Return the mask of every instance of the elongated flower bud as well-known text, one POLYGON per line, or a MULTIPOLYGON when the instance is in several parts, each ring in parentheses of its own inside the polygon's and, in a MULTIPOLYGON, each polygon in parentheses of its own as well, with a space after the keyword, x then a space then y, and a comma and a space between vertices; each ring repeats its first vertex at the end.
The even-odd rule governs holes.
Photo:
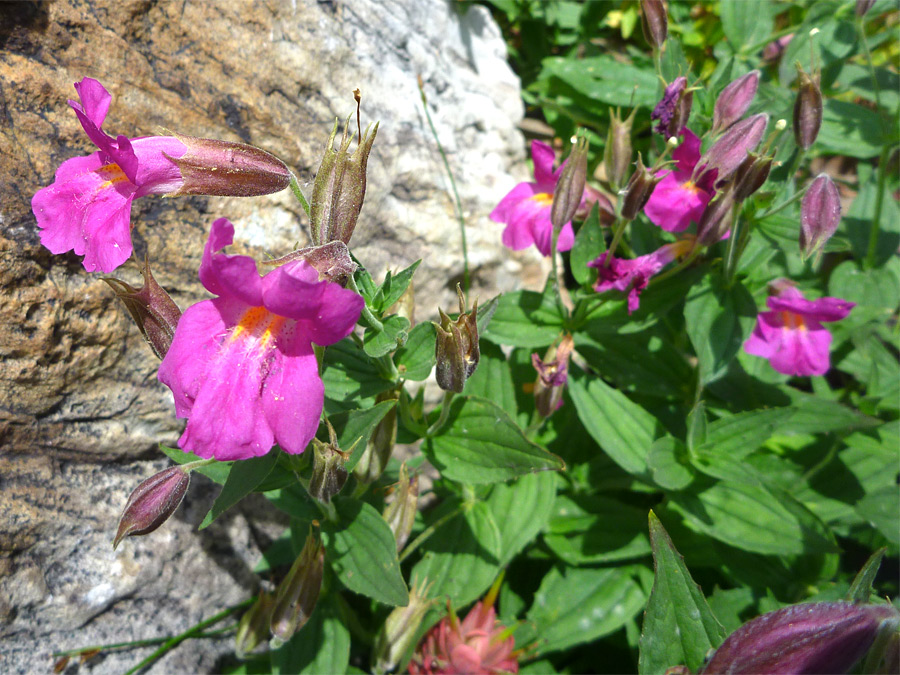
POLYGON ((373 650, 373 672, 391 672, 402 658, 414 645, 423 619, 428 611, 437 601, 427 598, 432 585, 424 580, 420 583, 414 579, 410 591, 408 603, 405 607, 397 607, 388 616, 376 637, 373 650))
POLYGON ((626 177, 633 153, 631 136, 633 123, 637 108, 633 109, 631 113, 624 121, 619 118, 619 112, 610 108, 610 120, 603 160, 607 177, 612 185, 616 188, 621 186, 626 177))
MULTIPOLYGON (((372 483, 381 476, 391 457, 396 442, 397 428, 397 405, 390 409, 376 426, 368 440, 366 449, 353 471, 357 479, 364 484, 372 483)), ((376 395, 376 403, 397 399, 399 395, 398 390, 389 390, 376 395)))
POLYGON ((667 37, 667 31, 668 19, 666 9, 662 0, 640 0, 642 28, 646 40, 654 49, 659 50, 664 43, 667 37))
POLYGON ((840 197, 837 188, 832 180, 828 175, 823 173, 818 175, 812 182, 803 198, 801 205, 801 218, 800 247, 805 259, 822 249, 835 232, 840 221, 841 213, 840 197))
POLYGON ((315 178, 310 206, 311 236, 314 245, 320 245, 337 240, 349 244, 365 197, 367 161, 378 130, 378 124, 368 127, 363 135, 357 148, 351 155, 348 151, 353 136, 348 133, 349 119, 344 131, 337 151, 333 148, 338 126, 337 119, 327 143, 321 164, 315 178))
POLYGON ((238 625, 235 636, 235 651, 239 659, 243 659, 259 645, 268 640, 270 629, 271 614, 274 603, 274 595, 263 590, 250 608, 243 615, 238 625))
POLYGON ((480 352, 477 322, 477 300, 471 312, 466 312, 466 303, 460 287, 457 286, 460 312, 457 321, 453 321, 439 308, 440 323, 434 323, 437 335, 436 344, 436 379, 439 386, 446 391, 462 392, 466 380, 474 373, 480 358, 480 352))
POLYGON ((863 17, 872 7, 875 3, 875 0, 856 0, 855 9, 855 15, 858 17, 863 17))
POLYGON ((144 535, 152 532, 162 525, 178 508, 190 484, 190 471, 180 466, 172 466, 143 481, 132 493, 127 501, 119 520, 117 532, 113 544, 114 550, 125 537, 144 535))
POLYGON ((303 549, 286 576, 276 590, 270 621, 270 629, 273 636, 273 646, 277 647, 282 643, 287 641, 304 626, 309 619, 315 607, 321 590, 324 568, 324 548, 316 533, 310 531, 303 549))
POLYGON ((698 166, 705 166, 704 171, 715 169, 717 173, 717 182, 723 182, 729 178, 745 159, 748 153, 756 148, 765 133, 770 116, 764 113, 755 115, 734 124, 721 136, 698 162, 698 166))
POLYGON ((697 240, 700 245, 711 246, 721 239, 730 230, 732 219, 732 208, 735 203, 733 190, 729 188, 719 193, 706 207, 697 226, 697 240))
POLYGON ((762 187, 769 175, 774 158, 770 156, 760 156, 751 151, 735 172, 733 181, 734 200, 741 203, 762 187))
POLYGON ((739 120, 747 111, 752 103, 758 88, 760 74, 760 70, 754 70, 728 84, 719 95, 714 106, 713 121, 713 133, 726 129, 739 120))
POLYGON ((792 673, 796 674, 847 673, 872 646, 882 621, 891 620, 896 621, 897 611, 891 606, 857 606, 847 602, 798 604, 765 614, 743 625, 728 637, 701 672, 704 675, 731 673, 792 673))
POLYGON ((555 231, 559 232, 566 223, 570 222, 584 199, 584 189, 586 180, 588 145, 588 139, 584 136, 579 136, 561 173, 555 188, 551 208, 551 222, 555 231))
POLYGON ((103 279, 113 290, 123 303, 145 339, 158 358, 162 359, 166 354, 171 344, 181 311, 167 293, 155 280, 150 270, 149 261, 145 260, 142 270, 144 281, 142 288, 137 289, 118 279, 110 278, 103 279))
POLYGON ((560 341, 558 346, 550 347, 542 361, 537 354, 532 354, 532 363, 538 374, 534 389, 535 405, 538 412, 544 418, 548 417, 562 405, 562 397, 568 374, 568 363, 574 347, 574 342, 572 336, 568 334, 560 341))
POLYGON ((656 186, 662 179, 663 175, 654 175, 645 167, 639 154, 636 168, 624 190, 622 196, 621 217, 627 220, 633 220, 646 204, 656 186))
POLYGON ((793 129, 796 142, 799 147, 805 150, 812 146, 818 135, 821 126, 823 115, 823 100, 817 75, 810 76, 797 64, 799 88, 793 111, 793 129))
POLYGON ((259 148, 246 144, 219 140, 199 138, 175 134, 176 138, 186 146, 187 150, 181 157, 166 156, 179 168, 184 184, 169 196, 193 195, 226 196, 258 196, 281 191, 289 186, 291 174, 287 166, 275 156, 259 148))
POLYGON ((385 509, 383 516, 394 534, 398 552, 403 548, 412 530, 418 505, 418 476, 411 477, 405 462, 400 469, 399 481, 394 489, 394 500, 385 509))

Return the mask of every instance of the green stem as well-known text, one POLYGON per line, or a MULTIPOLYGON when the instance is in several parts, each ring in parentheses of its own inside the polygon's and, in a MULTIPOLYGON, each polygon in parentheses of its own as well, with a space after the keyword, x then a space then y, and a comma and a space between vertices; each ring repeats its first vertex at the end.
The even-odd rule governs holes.
POLYGON ((880 223, 886 187, 887 173, 886 169, 890 156, 890 146, 886 143, 882 148, 879 159, 876 198, 874 212, 870 230, 865 265, 868 270, 875 266, 877 253, 877 248, 880 230, 880 223))
POLYGON ((450 520, 463 512, 463 507, 461 504, 459 507, 446 514, 424 529, 412 542, 408 543, 399 556, 399 562, 401 563, 419 546, 434 534, 437 529, 450 520))
POLYGON ((425 434, 425 438, 431 438, 443 427, 449 415, 450 405, 455 394, 453 391, 445 391, 441 406, 439 417, 427 430, 425 434))
POLYGON ((214 458, 199 460, 192 462, 187 463, 180 465, 183 470, 192 471, 198 468, 212 464, 217 463, 215 462, 219 461, 214 458))
POLYGON ((731 235, 728 242, 724 272, 727 287, 731 286, 735 272, 738 258, 736 255, 738 240, 738 236, 740 232, 740 224, 739 220, 740 210, 740 203, 736 203, 732 206, 731 221, 731 235))
POLYGON ((557 303, 562 317, 566 320, 569 318, 569 313, 562 299, 561 284, 559 270, 557 245, 558 243, 559 231, 554 227, 552 233, 550 254, 551 258, 552 272, 554 283, 557 303))
POLYGON ((614 231, 613 238, 607 250, 607 256, 604 263, 605 266, 609 266, 616 250, 623 235, 625 228, 629 221, 628 221, 620 217, 614 225, 614 231))
POLYGON ((677 274, 692 264, 695 259, 700 255, 700 246, 696 245, 685 258, 674 267, 660 274, 653 277, 648 283, 648 287, 655 285, 677 274))
POLYGON ((150 665, 184 641, 198 636, 204 633, 204 629, 220 621, 234 613, 249 606, 254 602, 256 598, 249 598, 243 602, 226 609, 199 623, 182 633, 166 640, 156 651, 126 672, 125 675, 132 675, 142 670, 150 665))
POLYGON ((297 198, 308 217, 310 216, 310 206, 302 192, 296 177, 291 171, 290 174, 290 181, 289 186, 296 198, 297 198))
POLYGON ((460 227, 463 261, 464 266, 463 273, 463 287, 464 293, 468 298, 469 286, 469 265, 467 251, 466 226, 461 200, 459 196, 455 180, 446 154, 440 141, 427 106, 427 100, 421 80, 419 80, 419 90, 424 112, 447 174, 454 200, 460 227))
POLYGON ((806 191, 804 189, 796 193, 790 198, 760 215, 755 217, 756 220, 760 221, 779 212, 788 206, 802 198, 806 191))
MULTIPOLYGON (((361 315, 364 320, 368 323, 371 328, 377 332, 383 332, 384 328, 383 323, 378 319, 374 315, 366 304, 364 304, 361 315)), ((362 295, 360 291, 353 275, 349 276, 348 288, 352 290, 362 297, 362 295)))

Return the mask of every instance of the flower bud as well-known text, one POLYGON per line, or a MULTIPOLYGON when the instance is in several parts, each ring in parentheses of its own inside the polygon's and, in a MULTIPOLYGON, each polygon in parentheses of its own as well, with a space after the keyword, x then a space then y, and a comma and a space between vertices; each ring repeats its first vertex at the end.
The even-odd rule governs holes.
POLYGON ((805 259, 822 249, 837 229, 841 215, 840 197, 837 188, 831 178, 826 174, 822 173, 817 176, 810 185, 801 203, 800 216, 801 223, 800 240, 800 247, 805 259))
POLYGON ((724 237, 731 227, 732 219, 732 212, 735 202, 733 189, 729 188, 720 192, 706 207, 697 226, 697 243, 707 247, 713 245, 724 237))
POLYGON ((166 292, 156 281, 152 275, 148 260, 145 260, 142 270, 144 284, 139 290, 122 281, 114 278, 106 278, 102 280, 109 285, 123 303, 146 341, 158 358, 162 359, 166 354, 171 344, 181 311, 166 292))
POLYGON ((612 185, 617 188, 622 185, 630 165, 633 152, 631 135, 633 122, 637 109, 633 109, 631 113, 624 121, 619 118, 619 112, 610 108, 610 121, 603 160, 607 177, 612 185))
POLYGON ((585 136, 579 136, 561 173, 554 190, 551 208, 551 222, 556 232, 560 231, 565 224, 571 221, 576 211, 583 202, 587 168, 588 141, 585 136))
POLYGON ((769 118, 767 114, 763 113, 752 116, 733 125, 719 138, 699 161, 697 166, 705 166, 702 171, 717 170, 717 182, 727 181, 744 160, 749 152, 755 149, 760 142, 766 130, 769 118))
POLYGON ((633 220, 646 204, 656 186, 662 179, 663 175, 654 175, 645 167, 639 154, 636 168, 624 190, 622 196, 621 217, 627 220, 633 220))
POLYGON ((303 549, 286 576, 276 590, 270 621, 270 629, 273 636, 272 645, 275 649, 288 640, 305 625, 312 614, 318 599, 322 584, 324 567, 324 548, 317 534, 311 530, 308 536, 303 549))
MULTIPOLYGON (((367 442, 367 447, 354 470, 354 474, 359 481, 365 484, 372 483, 380 477, 391 457, 396 440, 397 430, 397 405, 390 409, 376 426, 367 442)), ((376 403, 397 399, 399 395, 398 390, 389 390, 376 395, 376 403)))
POLYGON ((713 132, 721 131, 728 128, 742 117, 748 110, 754 98, 758 88, 760 74, 760 70, 754 70, 728 84, 719 95, 714 106, 713 121, 713 132))
POLYGON ((872 7, 875 3, 875 0, 856 0, 855 11, 855 15, 858 17, 863 17, 872 7))
POLYGON ((391 672, 404 656, 414 646, 423 618, 437 600, 427 598, 432 584, 424 581, 420 585, 414 580, 410 591, 408 603, 405 607, 397 607, 388 616, 375 639, 373 650, 373 672, 391 672))
POLYGON ((195 195, 220 196, 258 196, 281 191, 290 185, 291 172, 281 160, 265 151, 247 144, 219 140, 198 138, 176 134, 176 138, 186 146, 186 153, 180 157, 166 156, 179 168, 184 184, 168 196, 195 195))
POLYGON ((733 181, 734 200, 741 203, 762 187, 769 175, 774 158, 770 156, 761 156, 751 151, 735 172, 733 181))
POLYGON ((662 0, 640 0, 642 28, 645 39, 654 49, 659 50, 664 43, 667 37, 667 29, 668 19, 666 9, 662 0))
POLYGON ((767 44, 763 50, 763 60, 768 63, 773 63, 780 59, 783 54, 794 37, 793 33, 781 37, 767 44))
POLYGON ((348 151, 353 136, 348 133, 349 119, 344 131, 337 151, 333 148, 338 126, 337 119, 327 143, 321 164, 315 178, 310 206, 311 236, 314 244, 319 245, 338 240, 348 244, 355 228, 365 195, 367 161, 378 130, 378 124, 368 127, 360 140, 358 147, 351 155, 348 151))
POLYGON ((466 312, 466 303, 459 285, 457 285, 460 313, 455 323, 439 308, 440 324, 434 323, 437 335, 436 344, 436 379, 439 386, 446 391, 462 392, 466 380, 474 373, 480 358, 479 340, 477 322, 477 300, 471 312, 466 312))
POLYGON ((818 81, 818 75, 810 76, 797 64, 799 87, 793 110, 793 127, 795 139, 798 146, 804 150, 808 149, 815 142, 821 126, 823 115, 823 100, 818 81))
POLYGON ((412 530, 417 510, 418 498, 418 475, 411 478, 405 461, 401 466, 399 480, 394 489, 394 500, 385 509, 383 516, 394 534, 398 552, 403 548, 412 530))
POLYGON ((162 525, 178 508, 190 483, 190 471, 181 466, 172 466, 143 481, 132 493, 127 501, 119 520, 117 532, 113 544, 114 550, 125 537, 144 535, 152 532, 162 525))
POLYGON ((334 428, 328 422, 328 427, 330 438, 329 443, 324 443, 316 438, 312 438, 312 473, 308 487, 309 495, 320 502, 329 503, 334 496, 340 492, 348 477, 344 464, 349 457, 349 453, 342 452, 338 445, 334 428))
POLYGON ((896 620, 897 611, 891 606, 861 606, 840 602, 798 604, 767 613, 743 625, 728 637, 701 671, 703 675, 712 675, 720 673, 789 673, 804 674, 827 673, 847 673, 871 647, 883 620, 896 620))
POLYGON ((297 260, 304 260, 319 272, 319 279, 331 281, 345 287, 349 279, 358 267, 351 259, 347 245, 340 241, 333 241, 326 244, 299 249, 281 258, 263 261, 263 265, 279 266, 297 260))
POLYGON ((568 364, 574 345, 573 337, 567 333, 557 346, 550 347, 542 361, 536 353, 532 353, 532 363, 538 374, 534 389, 535 405, 538 412, 542 417, 547 418, 561 406, 564 387, 567 382, 568 364))
POLYGON ((259 645, 266 641, 269 637, 271 614, 274 602, 274 596, 267 592, 263 591, 251 607, 243 615, 238 625, 235 636, 235 650, 238 658, 243 659, 259 645))

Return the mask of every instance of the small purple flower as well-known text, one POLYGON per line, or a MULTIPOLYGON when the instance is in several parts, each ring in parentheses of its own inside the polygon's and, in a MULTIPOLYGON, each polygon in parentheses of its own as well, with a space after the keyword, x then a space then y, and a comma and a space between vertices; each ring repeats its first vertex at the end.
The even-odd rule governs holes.
POLYGON ((535 403, 536 409, 542 417, 548 417, 564 404, 562 397, 564 388, 568 380, 568 363, 575 345, 571 334, 567 334, 561 339, 559 344, 551 347, 542 360, 537 353, 532 353, 532 363, 538 374, 534 389, 535 403))
POLYGON ((676 169, 668 173, 655 188, 643 210, 650 221, 669 232, 680 232, 686 230, 692 222, 699 222, 704 210, 716 192, 713 188, 716 177, 715 171, 704 171, 698 180, 693 180, 693 174, 700 157, 700 139, 686 127, 682 133, 684 140, 673 152, 672 156, 676 163, 676 169))
MULTIPOLYGON (((517 185, 505 196, 488 216, 496 222, 507 223, 502 238, 503 244, 514 250, 522 250, 534 244, 544 257, 550 254, 553 227, 550 216, 553 200, 553 194, 564 165, 553 171, 553 165, 555 154, 550 146, 540 141, 534 140, 531 147, 534 166, 534 174, 535 182, 524 182, 517 185)), ((574 243, 574 233, 570 222, 565 222, 558 236, 557 251, 569 251, 574 243)))
POLYGON ((771 285, 777 293, 766 300, 770 311, 761 312, 752 334, 744 343, 745 353, 769 359, 771 366, 779 373, 797 376, 825 375, 830 366, 829 352, 832 336, 822 323, 842 320, 856 304, 839 298, 827 297, 812 301, 805 299, 801 292, 787 280, 778 280, 771 285))
MULTIPOLYGON (((683 76, 677 78, 670 84, 665 89, 663 96, 651 113, 651 119, 657 122, 654 131, 667 137, 671 135, 675 135, 681 131, 680 129, 670 130, 675 133, 669 133, 669 126, 672 119, 678 111, 679 104, 685 94, 687 83, 687 79, 683 76)), ((682 122, 687 122, 685 118, 682 122)))
POLYGON ((324 389, 311 343, 328 346, 346 337, 356 324, 364 303, 362 297, 330 281, 320 281, 317 271, 303 260, 289 262, 260 277, 252 257, 214 253, 233 242, 234 228, 226 218, 213 222, 198 275, 206 289, 219 297, 194 304, 181 316, 171 345, 160 366, 158 378, 172 390, 178 417, 189 418, 179 446, 202 457, 225 461, 265 455, 276 442, 288 453, 301 454, 316 432, 323 407, 324 389))
POLYGON ((651 278, 670 262, 688 252, 694 246, 694 237, 689 237, 664 246, 651 253, 631 260, 614 258, 606 265, 607 251, 587 265, 598 270, 598 280, 594 287, 594 291, 601 292, 612 290, 628 292, 628 311, 630 315, 639 308, 641 293, 647 286, 651 278))

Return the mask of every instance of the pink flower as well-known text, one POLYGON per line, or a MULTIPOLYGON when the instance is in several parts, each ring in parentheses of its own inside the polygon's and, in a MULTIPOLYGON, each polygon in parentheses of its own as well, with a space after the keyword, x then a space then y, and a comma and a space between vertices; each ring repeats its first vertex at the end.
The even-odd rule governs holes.
POLYGON ((613 257, 608 266, 606 262, 607 252, 588 264, 589 267, 598 269, 598 280, 594 287, 595 291, 602 292, 613 290, 628 292, 628 309, 629 315, 639 308, 640 293, 646 288, 651 278, 670 262, 688 252, 694 245, 693 236, 664 246, 652 253, 630 260, 613 257))
POLYGON ((67 160, 57 170, 54 183, 36 193, 32 201, 33 211, 41 229, 40 238, 43 245, 56 255, 71 250, 78 255, 84 255, 83 266, 89 272, 100 270, 105 273, 113 271, 131 255, 130 210, 133 199, 149 194, 164 194, 176 191, 183 182, 177 166, 169 157, 182 157, 187 149, 185 144, 173 137, 152 137, 129 139, 125 136, 111 137, 101 129, 111 101, 111 95, 97 80, 85 78, 74 85, 82 103, 69 100, 86 134, 99 150, 91 155, 67 160))
POLYGON ((766 300, 770 311, 761 312, 753 332, 744 344, 744 350, 749 354, 767 358, 774 369, 782 374, 808 376, 825 374, 830 367, 829 350, 832 336, 822 323, 841 320, 849 314, 855 303, 838 298, 826 297, 811 301, 804 298, 801 292, 787 280, 780 280, 771 284, 777 293, 766 300))
POLYGON ((713 186, 715 179, 715 172, 706 172, 695 182, 692 178, 696 166, 700 158, 700 139, 686 127, 682 133, 684 140, 673 152, 672 156, 676 163, 676 169, 668 173, 655 188, 644 208, 645 213, 651 222, 670 232, 680 232, 686 230, 692 221, 697 223, 715 192, 713 186))
POLYGON ((324 391, 312 345, 330 345, 348 336, 357 321, 364 303, 360 296, 330 281, 320 281, 317 271, 303 260, 289 262, 260 277, 252 257, 213 253, 232 243, 234 228, 226 218, 213 223, 198 275, 205 288, 219 297, 194 304, 180 317, 171 346, 160 366, 158 378, 172 390, 178 417, 189 418, 179 446, 202 457, 225 461, 265 455, 276 442, 288 453, 302 453, 316 431, 323 406, 324 391))
POLYGON ((508 636, 505 628, 497 623, 495 610, 491 602, 478 601, 461 623, 452 612, 428 633, 419 651, 409 663, 410 675, 452 675, 518 673, 518 662, 513 652, 515 644, 513 636, 508 636))
MULTIPOLYGON (((550 146, 540 141, 534 140, 531 147, 534 166, 534 174, 535 182, 524 182, 517 185, 505 196, 489 216, 493 221, 507 224, 502 236, 503 244, 514 250, 522 250, 534 244, 545 257, 550 255, 552 232, 552 225, 550 216, 554 190, 564 166, 559 167, 555 172, 552 170, 555 154, 550 146)), ((558 251, 570 250, 574 242, 574 233, 570 222, 566 222, 560 232, 557 244, 558 251)))

